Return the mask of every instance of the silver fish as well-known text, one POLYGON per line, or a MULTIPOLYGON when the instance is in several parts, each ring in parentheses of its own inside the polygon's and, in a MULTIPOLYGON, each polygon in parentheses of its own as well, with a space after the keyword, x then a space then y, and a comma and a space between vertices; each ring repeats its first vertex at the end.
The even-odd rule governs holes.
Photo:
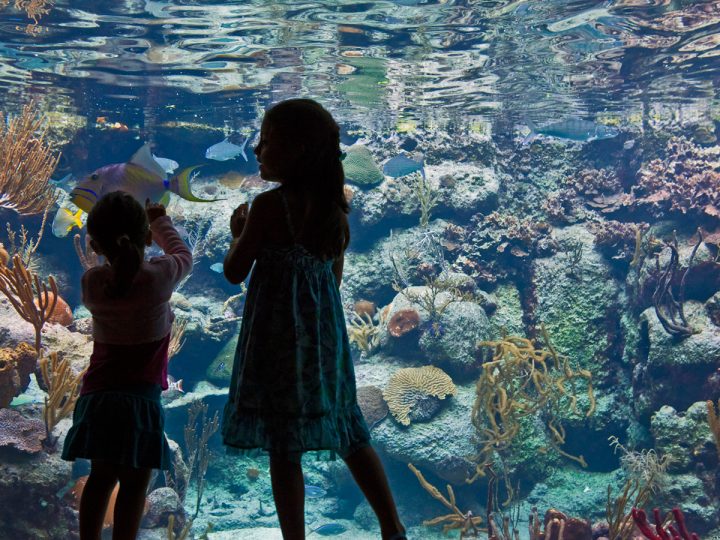
POLYGON ((245 161, 248 161, 245 149, 250 137, 249 135, 243 142, 241 146, 239 146, 229 142, 227 138, 220 142, 209 147, 206 151, 205 158, 219 161, 225 161, 233 159, 241 154, 245 161))
POLYGON ((620 134, 620 130, 612 126, 608 126, 594 122, 577 118, 570 118, 565 120, 551 123, 543 126, 535 126, 532 121, 526 120, 527 124, 531 131, 523 140, 523 145, 529 144, 536 139, 538 135, 542 135, 581 142, 588 142, 596 140, 612 138, 620 134))

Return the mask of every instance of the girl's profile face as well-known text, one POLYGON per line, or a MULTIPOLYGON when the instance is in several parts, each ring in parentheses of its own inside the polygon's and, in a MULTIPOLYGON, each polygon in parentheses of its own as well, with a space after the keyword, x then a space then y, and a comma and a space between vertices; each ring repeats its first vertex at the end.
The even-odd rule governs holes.
POLYGON ((289 144, 286 138, 281 136, 264 121, 261 128, 260 141, 254 150, 259 166, 259 170, 261 178, 271 181, 282 182, 298 157, 298 146, 289 144))

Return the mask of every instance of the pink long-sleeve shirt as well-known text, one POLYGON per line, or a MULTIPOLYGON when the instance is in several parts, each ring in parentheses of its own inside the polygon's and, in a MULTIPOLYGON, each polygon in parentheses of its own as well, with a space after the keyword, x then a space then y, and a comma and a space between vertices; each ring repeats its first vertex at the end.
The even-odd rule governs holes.
POLYGON ((84 376, 82 394, 125 385, 143 383, 159 384, 163 389, 167 389, 167 356, 171 326, 174 318, 169 302, 174 288, 192 269, 192 253, 177 232, 167 215, 154 219, 150 226, 154 240, 163 250, 165 254, 143 262, 127 296, 118 298, 108 297, 105 293, 105 285, 112 275, 112 269, 108 264, 90 269, 82 276, 82 301, 92 314, 94 346, 88 370, 84 376))

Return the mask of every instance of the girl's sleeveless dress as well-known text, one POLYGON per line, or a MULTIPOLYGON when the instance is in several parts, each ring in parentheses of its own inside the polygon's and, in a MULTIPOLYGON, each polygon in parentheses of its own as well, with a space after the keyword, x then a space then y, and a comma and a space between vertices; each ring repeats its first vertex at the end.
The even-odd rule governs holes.
POLYGON ((286 223, 294 245, 265 247, 258 255, 248 288, 240 333, 233 366, 228 400, 223 413, 222 430, 224 445, 241 450, 259 449, 279 455, 297 456, 307 451, 330 451, 322 454, 334 460, 336 453, 344 457, 369 444, 369 431, 357 403, 354 372, 339 289, 332 269, 332 260, 324 261, 310 253, 296 241, 287 203, 282 191, 278 189, 285 211, 286 223))

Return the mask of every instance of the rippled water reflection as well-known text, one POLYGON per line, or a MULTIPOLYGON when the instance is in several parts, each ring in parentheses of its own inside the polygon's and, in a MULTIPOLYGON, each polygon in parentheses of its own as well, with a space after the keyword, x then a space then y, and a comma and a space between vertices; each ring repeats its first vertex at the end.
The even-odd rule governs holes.
POLYGON ((350 119, 386 118, 493 116, 502 114, 517 118, 527 114, 538 120, 569 114, 585 115, 599 111, 626 115, 651 102, 678 103, 707 113, 716 104, 720 69, 720 2, 712 0, 698 2, 669 0, 554 0, 475 1, 471 0, 321 1, 291 2, 101 1, 60 1, 41 21, 36 35, 25 34, 26 16, 9 8, 0 11, 0 88, 15 96, 26 91, 41 93, 59 90, 80 99, 79 108, 104 110, 172 107, 175 102, 183 101, 183 114, 203 116, 207 122, 222 121, 224 109, 244 106, 248 114, 274 99, 301 93, 320 96, 350 119))

